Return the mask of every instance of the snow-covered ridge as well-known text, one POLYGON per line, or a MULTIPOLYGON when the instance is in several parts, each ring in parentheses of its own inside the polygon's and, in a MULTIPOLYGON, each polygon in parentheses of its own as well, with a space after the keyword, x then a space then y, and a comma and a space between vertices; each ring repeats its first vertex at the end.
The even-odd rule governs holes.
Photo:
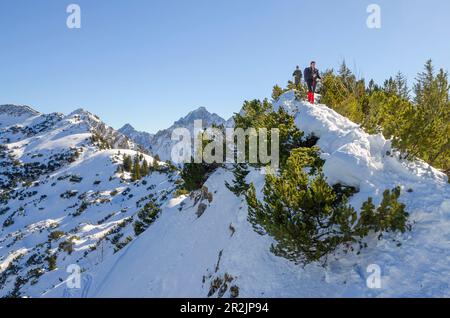
POLYGON ((300 102, 295 100, 294 92, 290 91, 281 96, 278 101, 274 103, 274 109, 282 107, 295 116, 297 126, 307 134, 313 134, 320 138, 318 143, 323 153, 323 159, 327 160, 324 169, 332 184, 341 182, 351 186, 361 187, 368 180, 378 177, 382 179, 389 179, 388 175, 408 176, 417 181, 423 178, 427 178, 440 183, 446 183, 448 178, 445 174, 422 161, 418 160, 412 162, 399 160, 395 150, 393 149, 390 141, 385 139, 381 134, 375 135, 369 135, 358 125, 324 105, 312 105, 306 102, 300 102))
MULTIPOLYGON (((399 160, 389 142, 380 135, 368 135, 357 125, 325 106, 296 101, 292 92, 287 92, 274 104, 275 108, 283 107, 294 115, 296 123, 307 134, 313 133, 320 138, 318 144, 326 161, 324 172, 330 183, 340 182, 357 187, 360 191, 352 197, 350 203, 358 209, 370 195, 378 204, 384 190, 398 186, 402 188, 401 201, 405 203, 413 225, 412 232, 382 238, 367 237, 368 247, 359 254, 338 252, 324 268, 321 264, 311 264, 303 268, 271 253, 270 246, 274 241, 269 237, 257 235, 247 220, 247 205, 241 198, 237 198, 223 185, 234 177, 228 169, 218 169, 208 180, 203 191, 187 196, 175 197, 176 174, 153 173, 140 182, 130 182, 128 172, 123 177, 117 169, 124 153, 135 157, 136 151, 119 149, 101 151, 87 142, 96 121, 83 111, 64 117, 48 131, 8 144, 6 154, 13 150, 15 159, 47 162, 47 151, 75 146, 83 149, 76 160, 40 177, 31 185, 17 185, 6 204, 0 203, 0 282, 0 296, 13 291, 17 277, 29 280, 19 290, 25 295, 35 297, 329 297, 428 297, 450 297, 450 188, 445 175, 421 161, 410 162, 399 160), (129 218, 136 218, 136 213, 153 198, 162 206, 160 216, 141 236, 135 237, 129 218), (77 263, 82 269, 82 289, 69 289, 66 284, 66 266, 77 263), (381 268, 382 289, 369 289, 366 283, 368 266, 374 264, 381 268), (49 270, 45 258, 48 250, 57 253, 56 269, 49 270), (48 246, 49 234, 62 230, 62 237, 54 239, 48 246), (64 250, 72 239, 72 254, 64 250), (34 154, 44 154, 33 159, 34 154)), ((246 181, 254 183, 260 200, 265 177, 258 171, 252 170, 246 181)), ((151 164, 154 158, 144 155, 151 164)), ((0 137, 10 133, 0 131, 0 137)))
POLYGON ((2 142, 0 149, 0 297, 26 295, 38 297, 61 283, 60 278, 65 275, 65 267, 78 262, 85 270, 97 264, 96 244, 101 244, 101 258, 107 258, 117 249, 126 245, 133 232, 132 217, 151 199, 156 199, 173 190, 173 182, 164 165, 154 163, 161 168, 143 179, 141 183, 132 183, 128 172, 119 172, 118 167, 122 162, 124 153, 134 158, 139 154, 152 166, 154 159, 142 152, 135 152, 140 148, 125 136, 102 122, 99 117, 83 109, 79 109, 67 115, 13 112, 19 116, 8 114, 1 117, 0 136, 2 142), (107 146, 114 146, 114 150, 102 150, 107 146), (52 243, 47 242, 52 234, 52 243), (50 265, 49 256, 54 257, 50 265))
POLYGON ((101 137, 108 142, 108 143, 112 148, 121 149, 129 149, 145 151, 145 150, 126 136, 120 132, 102 122, 98 116, 91 113, 83 109, 78 109, 67 116, 66 120, 75 123, 79 122, 83 123, 90 132, 101 137))
POLYGON ((28 106, 20 105, 0 105, 0 129, 4 129, 4 128, 13 126, 17 124, 23 123, 25 121, 31 122, 35 119, 40 117, 41 113, 28 106))
MULTIPOLYGON (((329 259, 327 267, 317 264, 311 264, 303 268, 270 253, 271 237, 257 235, 247 220, 247 205, 224 187, 224 182, 232 180, 232 173, 219 168, 205 184, 213 199, 209 202, 186 197, 174 198, 164 205, 161 218, 146 232, 129 246, 90 273, 92 280, 87 295, 93 297, 229 297, 244 297, 405 297, 450 296, 450 247, 447 242, 450 235, 450 187, 442 173, 422 162, 405 162, 388 154, 390 143, 380 136, 372 136, 365 133, 358 126, 325 106, 296 101, 289 91, 275 104, 275 108, 284 107, 295 116, 297 125, 307 133, 313 133, 321 138, 319 144, 326 160, 325 173, 330 183, 343 182, 357 186, 361 191, 352 197, 350 203, 359 209, 369 195, 379 202, 383 191, 400 185, 403 189, 401 199, 406 205, 414 224, 411 232, 382 238, 372 237, 367 238, 368 247, 360 253, 339 253, 329 259), (381 270, 381 289, 369 289, 365 281, 372 272, 367 272, 368 266, 376 264, 381 270), (205 204, 206 210, 198 218, 199 204, 205 204)), ((254 183, 260 198, 265 176, 253 170, 246 181, 254 183)), ((64 292, 64 288, 58 288, 50 292, 47 296, 58 296, 64 292)))
POLYGON ((19 117, 30 116, 35 116, 40 114, 40 113, 29 106, 23 105, 19 105, 8 104, 4 105, 0 105, 0 115, 7 115, 19 117))

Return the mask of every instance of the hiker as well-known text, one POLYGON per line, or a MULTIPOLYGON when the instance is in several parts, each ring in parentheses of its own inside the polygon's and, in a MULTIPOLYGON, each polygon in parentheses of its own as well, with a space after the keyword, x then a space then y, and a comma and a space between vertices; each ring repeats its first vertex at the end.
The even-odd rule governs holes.
POLYGON ((296 69, 293 74, 295 86, 298 87, 300 85, 302 78, 303 75, 301 70, 300 69, 298 65, 296 68, 296 69))
POLYGON ((313 103, 314 105, 315 93, 317 84, 317 80, 321 79, 318 68, 317 70, 316 67, 316 63, 317 62, 313 61, 310 63, 310 67, 308 67, 304 70, 305 80, 307 84, 308 88, 308 102, 313 103))

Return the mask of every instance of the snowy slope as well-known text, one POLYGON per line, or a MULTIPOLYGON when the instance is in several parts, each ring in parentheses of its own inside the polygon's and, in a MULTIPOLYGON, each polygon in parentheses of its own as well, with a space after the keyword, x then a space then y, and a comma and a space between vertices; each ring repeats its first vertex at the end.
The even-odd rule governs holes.
MULTIPOLYGON (((298 126, 307 133, 313 133, 320 138, 319 143, 326 161, 325 173, 331 183, 340 182, 358 187, 360 191, 349 202, 357 208, 371 195, 378 204, 384 190, 399 186, 403 189, 401 200, 405 203, 414 223, 412 231, 393 237, 386 236, 381 241, 374 237, 367 238, 368 247, 359 254, 337 252, 325 268, 318 263, 302 267, 270 253, 271 237, 257 235, 247 221, 247 205, 224 188, 224 182, 232 178, 232 174, 224 169, 217 170, 207 181, 206 186, 212 195, 212 201, 196 197, 172 198, 165 202, 161 216, 147 231, 122 250, 88 272, 89 284, 80 290, 72 291, 72 296, 107 297, 229 297, 238 290, 239 297, 377 297, 450 296, 450 188, 445 175, 422 162, 406 162, 398 160, 388 141, 381 136, 372 136, 365 133, 355 124, 323 105, 314 105, 295 101, 292 92, 287 92, 274 107, 284 107, 295 115, 298 126), (382 289, 369 289, 365 283, 368 276, 367 267, 372 264, 380 265, 382 277, 382 289), (201 216, 197 216, 201 203, 208 208, 201 216)), ((248 176, 248 181, 254 182, 259 194, 265 177, 256 170, 248 176)), ((50 297, 67 295, 67 289, 63 284, 44 295, 50 297)))
POLYGON ((39 117, 40 113, 28 106, 22 105, 13 105, 10 104, 6 105, 0 105, 0 128, 13 125, 22 122, 27 119, 34 117, 39 117))
MULTIPOLYGON (((137 182, 131 182, 129 173, 121 173, 116 170, 122 162, 124 154, 136 156, 139 147, 123 135, 104 124, 98 117, 84 110, 79 109, 68 115, 44 115, 39 113, 25 114, 12 109, 2 117, 4 124, 0 130, 0 138, 6 142, 0 147, 0 181, 2 186, 0 190, 0 296, 29 296, 38 297, 59 284, 67 276, 66 267, 71 264, 79 264, 85 270, 89 270, 134 239, 133 222, 136 214, 146 203, 153 199, 158 202, 174 190, 174 182, 178 176, 164 165, 156 164, 160 167, 149 176, 137 182), (117 149, 103 149, 107 143, 117 149), (49 258, 53 258, 54 263, 51 267, 49 258)), ((154 162, 153 157, 140 153, 150 165, 154 162)))

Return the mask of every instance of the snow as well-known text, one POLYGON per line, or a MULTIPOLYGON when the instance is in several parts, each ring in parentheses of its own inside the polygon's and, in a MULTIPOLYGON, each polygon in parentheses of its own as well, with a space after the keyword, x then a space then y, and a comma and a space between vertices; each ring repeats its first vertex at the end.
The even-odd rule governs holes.
MULTIPOLYGON (((0 260, 3 269, 15 256, 35 248, 37 244, 46 241, 50 225, 56 223, 66 232, 76 228, 75 251, 73 255, 61 255, 58 259, 58 269, 42 276, 37 284, 25 286, 26 295, 34 297, 207 297, 213 280, 229 275, 233 277, 223 297, 230 297, 230 286, 239 286, 239 297, 450 297, 450 187, 444 174, 421 161, 402 161, 391 147, 391 143, 380 135, 368 135, 359 126, 325 106, 296 101, 292 92, 286 92, 274 106, 286 108, 295 118, 296 125, 307 134, 313 133, 320 138, 318 143, 325 161, 324 172, 330 184, 339 182, 357 187, 361 191, 352 197, 350 203, 358 209, 370 195, 379 204, 384 190, 398 186, 402 188, 401 200, 406 206, 413 224, 412 231, 404 234, 386 235, 382 240, 370 235, 366 241, 369 246, 360 253, 337 251, 335 255, 329 258, 326 266, 316 263, 303 267, 276 256, 270 250, 273 238, 258 235, 247 220, 247 206, 243 199, 235 197, 223 184, 232 180, 232 173, 222 168, 211 175, 205 185, 213 197, 213 201, 199 200, 208 207, 199 218, 196 213, 200 202, 193 196, 161 196, 162 210, 160 217, 143 233, 114 255, 110 245, 100 245, 86 257, 81 257, 112 228, 137 212, 136 203, 150 193, 157 195, 174 189, 174 180, 169 180, 167 175, 155 173, 147 178, 147 187, 140 183, 122 182, 115 173, 117 162, 121 160, 117 149, 100 151, 88 146, 77 161, 61 168, 49 176, 50 180, 36 187, 40 194, 47 194, 44 211, 32 206, 32 198, 24 201, 13 200, 10 205, 13 211, 25 203, 29 204, 23 215, 16 217, 13 225, 0 232, 0 260), (62 200, 58 195, 68 190, 77 190, 79 194, 86 193, 89 199, 110 198, 108 203, 91 205, 82 215, 74 218, 68 214, 76 198, 62 200), (64 282, 67 278, 66 267, 75 262, 84 268, 81 289, 68 289, 64 282), (369 289, 366 282, 370 274, 367 270, 374 264, 381 268, 381 289, 369 289), (78 185, 65 180, 59 181, 54 188, 51 184, 60 177, 74 174, 84 177, 78 185), (20 232, 25 237, 9 247, 20 232), (96 222, 112 213, 112 217, 103 223, 96 222), (122 196, 128 187, 134 197, 122 196), (117 189, 118 194, 112 198, 110 192, 117 189), (92 186, 97 179, 101 184, 92 186), (148 185, 156 186, 148 191, 148 185)), ((254 183, 260 199, 265 176, 253 169, 246 180, 254 183)), ((62 144, 80 145, 76 130, 67 135, 62 134, 62 144)), ((39 137, 52 149, 59 146, 53 143, 56 130, 39 137)), ((130 226, 126 226, 123 235, 134 235, 130 226)), ((18 150, 31 146, 19 141, 18 150)), ((135 154, 134 150, 120 150, 121 153, 135 154)), ((0 217, 0 223, 6 218, 7 214, 0 217)))
POLYGON ((24 255, 27 251, 27 249, 23 248, 21 248, 9 254, 4 260, 0 259, 0 273, 4 271, 15 258, 21 255, 24 255))
MULTIPOLYGON (((66 274, 65 267, 78 262, 86 270, 98 264, 98 259, 106 258, 113 254, 113 245, 108 242, 100 243, 116 228, 136 213, 139 208, 138 200, 153 193, 158 197, 164 191, 173 187, 173 182, 167 181, 168 175, 155 172, 140 183, 133 183, 128 180, 122 180, 116 171, 124 153, 135 157, 137 151, 127 149, 100 150, 91 143, 92 131, 115 140, 125 137, 107 127, 95 116, 84 110, 78 110, 67 116, 56 114, 45 115, 41 114, 22 117, 18 116, 16 108, 6 107, 5 121, 14 126, 1 126, 0 131, 0 138, 6 141, 2 149, 0 179, 3 183, 12 174, 23 173, 13 169, 12 160, 20 162, 19 167, 29 164, 37 164, 40 172, 34 177, 32 185, 18 184, 12 185, 10 197, 6 205, 0 205, 0 274, 4 273, 8 276, 0 276, 0 297, 6 295, 13 287, 17 276, 9 272, 14 271, 22 277, 29 277, 28 270, 46 268, 45 258, 50 250, 58 253, 57 268, 53 272, 45 271, 43 276, 38 277, 39 283, 29 281, 21 290, 24 295, 38 297, 57 285, 66 274), (58 162, 58 156, 68 153, 74 149, 80 150, 80 156, 73 161, 61 161, 56 170, 48 169, 47 165, 51 162, 58 162), (72 254, 60 251, 59 244, 70 239, 74 243, 72 254), (57 230, 63 232, 63 237, 48 244, 49 234, 57 230), (101 243, 101 257, 92 248, 101 243), (77 193, 74 197, 63 198, 62 195, 68 192, 77 193), (84 210, 76 214, 82 202, 88 203, 84 210), (13 220, 12 224, 5 226, 5 220, 13 220), (153 190, 147 190, 151 186, 153 190)), ((133 234, 132 223, 120 228, 124 238, 133 234)), ((142 154, 151 165, 154 159, 148 155, 142 154)), ((135 147, 131 143, 125 142, 121 144, 135 147)))
MULTIPOLYGON (((223 169, 219 170, 207 181, 206 186, 214 195, 213 201, 199 219, 195 213, 197 207, 191 199, 184 197, 169 201, 163 211, 162 216, 151 228, 128 247, 92 273, 93 281, 88 297, 207 297, 211 280, 227 273, 235 277, 233 283, 240 287, 240 297, 378 297, 449 296, 450 225, 449 216, 450 189, 443 174, 421 162, 404 162, 386 154, 392 151, 389 142, 379 135, 371 136, 363 132, 358 126, 325 106, 296 102, 288 92, 276 106, 294 109, 297 125, 307 133, 313 133, 321 138, 319 144, 326 160, 325 173, 330 183, 339 182, 360 187, 360 192, 352 198, 351 203, 357 207, 371 195, 379 203, 383 191, 400 185, 404 190, 401 198, 411 213, 411 219, 415 222, 412 232, 395 236, 401 243, 401 247, 389 237, 379 241, 374 236, 367 240, 369 247, 359 255, 338 253, 335 258, 331 258, 326 269, 319 264, 312 264, 303 268, 270 253, 271 238, 258 236, 247 221, 246 204, 230 193, 223 185, 226 180, 230 181, 232 175, 223 169), (382 289, 368 289, 366 282, 368 276, 367 267, 375 263, 382 269, 382 289), (230 225, 236 230, 231 236, 230 225)), ((254 182, 260 197, 264 179, 260 173, 253 171, 247 180, 254 182)), ((55 297, 60 291, 54 290, 50 295, 55 297)))
POLYGON ((31 118, 35 118, 39 117, 40 113, 28 106, 22 105, 0 105, 0 128, 11 126, 25 121, 26 120, 31 118))

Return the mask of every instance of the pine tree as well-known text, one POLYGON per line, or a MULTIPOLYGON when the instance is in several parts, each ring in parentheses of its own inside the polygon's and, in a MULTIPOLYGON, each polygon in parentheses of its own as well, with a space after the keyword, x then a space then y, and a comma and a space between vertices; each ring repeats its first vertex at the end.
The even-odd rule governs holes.
POLYGON ((261 126, 267 129, 268 133, 268 143, 267 147, 270 148, 271 146, 270 142, 271 138, 270 132, 272 128, 277 128, 279 131, 279 151, 280 167, 283 167, 291 153, 292 150, 301 146, 304 135, 304 133, 299 129, 295 123, 295 118, 287 112, 284 108, 280 108, 277 112, 271 112, 265 115, 262 120, 261 126))
POLYGON ((248 190, 249 186, 246 182, 246 178, 249 173, 249 172, 247 164, 243 163, 235 163, 233 166, 233 173, 234 177, 233 184, 231 185, 227 182, 225 183, 226 187, 238 197, 245 193, 248 190))
POLYGON ((372 78, 369 82, 367 89, 367 93, 368 95, 372 94, 381 90, 381 88, 377 85, 373 79, 372 78))
POLYGON ((401 136, 409 141, 407 145, 408 152, 413 156, 419 156, 431 164, 447 170, 450 166, 450 144, 448 136, 450 121, 450 111, 448 74, 442 68, 436 75, 431 60, 425 64, 425 70, 418 75, 417 81, 414 87, 416 112, 412 120, 416 128, 409 136, 401 136))
MULTIPOLYGON (((275 128, 279 130, 280 167, 283 166, 290 154, 291 150, 300 146, 301 146, 304 133, 300 131, 295 123, 295 118, 287 112, 284 108, 280 108, 278 111, 274 111, 272 104, 267 101, 253 100, 253 101, 244 103, 243 110, 243 114, 235 114, 234 119, 236 128, 241 128, 245 130, 253 127, 258 133, 261 128, 266 129, 268 134, 267 139, 268 143, 267 146, 270 150, 271 133, 271 129, 275 128)), ((246 158, 249 158, 248 150, 249 150, 247 139, 246 148, 246 158)), ((261 164, 252 164, 252 165, 260 168, 261 164)))
POLYGON ((275 101, 277 101, 279 98, 284 92, 284 91, 279 85, 275 85, 273 88, 272 95, 272 99, 275 101))
POLYGON ((409 100, 409 91, 406 77, 400 72, 398 72, 395 77, 391 77, 387 80, 384 82, 383 91, 385 92, 389 95, 394 95, 402 99, 409 100))
POLYGON ((404 150, 408 148, 409 140, 407 136, 415 131, 415 124, 413 119, 416 115, 416 110, 413 104, 409 100, 396 96, 390 96, 381 107, 379 114, 380 124, 383 129, 383 135, 389 139, 393 138, 393 144, 397 149, 404 150))
POLYGON ((203 163, 191 163, 193 162, 184 164, 183 169, 181 172, 181 177, 183 180, 183 188, 188 191, 192 191, 200 189, 204 183, 207 179, 211 172, 211 166, 207 164, 203 163))
POLYGON ((272 175, 267 175, 264 190, 264 203, 258 203, 253 186, 247 193, 247 202, 249 206, 249 220, 260 234, 265 232, 273 237, 278 242, 271 248, 275 254, 300 263, 307 263, 318 260, 334 251, 340 244, 354 241, 352 230, 357 218, 356 211, 346 203, 345 199, 339 203, 333 190, 326 182, 323 174, 318 171, 311 172, 313 179, 304 171, 304 167, 311 162, 316 162, 316 159, 309 157, 304 150, 295 149, 280 177, 272 175))
POLYGON ((136 236, 137 236, 144 232, 150 225, 154 223, 159 216, 161 211, 160 207, 154 202, 150 200, 137 214, 138 220, 135 221, 134 225, 134 229, 136 236))
POLYGON ((341 64, 338 72, 340 80, 341 80, 344 85, 344 86, 349 92, 353 91, 356 80, 355 76, 352 72, 347 66, 345 60, 341 63, 341 64))
POLYGON ((341 114, 356 122, 362 122, 364 111, 364 104, 366 101, 366 88, 364 79, 357 80, 356 77, 347 66, 345 60, 341 65, 337 75, 331 70, 324 73, 322 83, 322 87, 320 92, 322 96, 321 101, 334 109, 341 114))
POLYGON ((377 233, 390 232, 395 232, 397 231, 403 233, 410 229, 410 225, 408 223, 409 214, 405 211, 405 205, 399 202, 399 198, 401 194, 401 189, 398 187, 391 190, 385 190, 383 194, 383 198, 379 207, 376 210, 371 197, 363 205, 361 211, 361 216, 359 222, 359 227, 365 231, 372 230, 377 233))
POLYGON ((361 208, 359 223, 361 229, 360 232, 360 236, 363 237, 367 236, 369 233, 369 231, 374 229, 377 222, 377 218, 375 214, 375 210, 376 208, 371 197, 369 197, 367 201, 363 203, 362 207, 361 208))
POLYGON ((136 181, 141 179, 141 170, 140 166, 139 157, 137 154, 134 159, 134 161, 132 171, 132 181, 136 181))
POLYGON ((291 81, 288 81, 287 90, 294 90, 295 98, 298 101, 307 100, 307 97, 308 89, 305 83, 300 83, 297 85, 291 81))
POLYGON ((403 74, 400 72, 398 72, 395 78, 396 85, 397 89, 397 92, 396 93, 398 97, 402 99, 408 100, 410 99, 409 94, 410 96, 410 91, 409 91, 407 79, 404 74, 403 74))
POLYGON ((368 87, 364 89, 364 79, 358 80, 344 62, 341 66, 336 76, 332 70, 325 72, 323 79, 323 85, 321 89, 321 101, 355 122, 359 123, 370 133, 377 133, 382 132, 386 138, 392 138, 394 147, 401 151, 404 158, 411 159, 419 157, 435 167, 440 168, 450 176, 450 139, 448 138, 450 130, 450 110, 448 73, 441 69, 436 73, 430 59, 425 65, 424 71, 419 74, 413 87, 414 98, 411 99, 406 77, 400 72, 386 80, 381 88, 370 80, 368 87))
POLYGON ((244 130, 250 128, 257 128, 262 126, 264 119, 268 113, 273 111, 273 107, 271 103, 266 99, 262 101, 259 100, 245 101, 241 113, 236 113, 233 118, 235 123, 236 128, 243 128, 244 130))
POLYGON ((155 160, 157 159, 155 158, 154 157, 150 165, 149 166, 149 172, 156 171, 158 170, 159 166, 159 161, 155 160))
POLYGON ((339 77, 335 75, 333 70, 328 70, 323 74, 322 79, 322 87, 320 91, 321 97, 321 102, 322 102, 342 114, 340 110, 340 105, 349 97, 349 93, 342 81, 339 77))
POLYGON ((132 166, 132 157, 125 154, 123 156, 123 170, 127 172, 131 172, 132 166))
POLYGON ((383 85, 383 89, 387 94, 392 95, 396 94, 397 90, 397 86, 396 83, 392 77, 388 78, 390 79, 385 80, 384 84, 383 85))
POLYGON ((141 167, 141 171, 140 171, 141 176, 145 177, 146 176, 149 174, 149 167, 148 163, 146 159, 144 159, 141 167))
POLYGON ((361 215, 359 219, 355 209, 349 205, 347 196, 343 193, 338 194, 334 188, 329 186, 321 170, 323 163, 318 157, 318 150, 306 148, 300 148, 294 150, 280 176, 267 175, 263 191, 264 195, 263 203, 257 200, 255 187, 252 183, 246 193, 246 199, 248 207, 248 220, 259 234, 268 234, 276 240, 276 244, 271 248, 275 254, 299 263, 307 263, 320 260, 329 255, 340 246, 348 246, 358 241, 362 247, 361 240, 372 231, 380 233, 398 231, 403 232, 408 229, 407 221, 408 215, 403 204, 399 203, 400 188, 385 191, 380 207, 376 210, 370 197, 363 205, 361 215))

